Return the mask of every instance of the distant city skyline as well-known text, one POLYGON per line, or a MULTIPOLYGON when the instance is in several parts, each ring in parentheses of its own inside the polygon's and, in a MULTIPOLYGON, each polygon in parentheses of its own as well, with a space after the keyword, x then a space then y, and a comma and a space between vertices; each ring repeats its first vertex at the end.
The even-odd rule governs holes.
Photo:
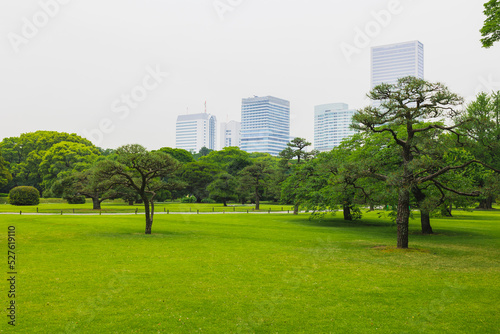
POLYGON ((5 1, 0 3, 0 56, 0 81, 2 120, 0 124, 0 137, 11 137, 38 130, 48 130, 75 133, 87 137, 102 148, 116 148, 124 144, 139 143, 151 150, 166 146, 175 147, 175 126, 177 115, 188 108, 191 113, 202 113, 205 100, 209 111, 220 119, 240 121, 241 98, 249 96, 276 96, 290 101, 290 132, 312 142, 314 134, 314 106, 342 100, 355 110, 370 105, 366 95, 370 89, 370 49, 375 46, 417 40, 425 45, 425 79, 432 82, 441 82, 469 101, 480 91, 500 90, 500 44, 488 49, 481 48, 479 31, 484 23, 483 2, 442 0, 438 2, 429 0, 413 1, 359 0, 352 2, 290 0, 286 2, 259 0, 243 3, 221 17, 214 9, 211 2, 115 0, 100 2, 89 0, 82 2, 67 2, 43 26, 32 19, 44 10, 39 2, 5 1), (39 25, 29 34, 28 23, 39 25), (16 47, 12 36, 21 36, 16 47))

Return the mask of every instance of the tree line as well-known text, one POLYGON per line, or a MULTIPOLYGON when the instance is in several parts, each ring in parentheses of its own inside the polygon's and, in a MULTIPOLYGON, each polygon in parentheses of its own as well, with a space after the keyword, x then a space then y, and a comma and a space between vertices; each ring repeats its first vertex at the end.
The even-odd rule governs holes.
POLYGON ((491 209, 500 192, 500 93, 482 93, 464 108, 462 98, 448 90, 446 86, 407 76, 394 84, 381 84, 369 93, 369 98, 380 103, 358 110, 352 120, 357 133, 329 152, 306 151, 311 144, 305 138, 296 138, 276 157, 263 153, 248 153, 236 147, 227 147, 219 151, 204 149, 194 155, 184 150, 167 147, 151 152, 139 145, 126 145, 114 150, 103 150, 75 134, 41 131, 3 139, 0 145, 0 193, 18 186, 34 186, 46 197, 63 197, 74 204, 92 198, 94 209, 98 209, 105 199, 122 198, 131 203, 143 203, 146 213, 146 234, 151 233, 155 202, 181 198, 185 202, 254 203, 257 210, 262 200, 293 204, 295 215, 302 209, 309 210, 315 218, 341 209, 344 219, 349 221, 360 219, 364 209, 383 208, 398 226, 397 245, 401 248, 408 248, 408 222, 413 209, 420 211, 422 233, 433 233, 430 220, 433 214, 452 215, 452 208, 469 208, 479 203, 480 208, 491 209))

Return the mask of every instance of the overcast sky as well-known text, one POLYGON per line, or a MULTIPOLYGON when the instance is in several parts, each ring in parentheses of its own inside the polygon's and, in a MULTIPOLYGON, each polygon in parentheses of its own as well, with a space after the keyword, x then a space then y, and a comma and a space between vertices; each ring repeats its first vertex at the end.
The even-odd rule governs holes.
POLYGON ((357 109, 367 105, 365 95, 370 88, 370 47, 419 39, 424 45, 426 80, 444 82, 453 91, 469 99, 481 90, 500 90, 500 42, 489 49, 481 48, 479 31, 483 22, 483 0, 361 0, 347 1, 325 0, 75 0, 3 0, 0 5, 0 139, 38 130, 50 130, 74 133, 85 136, 101 147, 112 148, 131 143, 139 143, 153 150, 167 145, 175 148, 175 121, 178 114, 203 112, 206 100, 208 112, 216 115, 219 121, 240 120, 241 98, 270 95, 289 100, 291 104, 291 135, 304 137, 312 141, 314 105, 341 102, 357 109), (369 31, 369 36, 360 37, 359 31, 369 31))

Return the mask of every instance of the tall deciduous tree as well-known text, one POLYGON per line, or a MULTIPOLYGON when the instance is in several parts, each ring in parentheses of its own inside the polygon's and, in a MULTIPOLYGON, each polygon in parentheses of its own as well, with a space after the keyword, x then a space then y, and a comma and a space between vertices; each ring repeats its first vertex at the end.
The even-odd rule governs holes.
POLYGON ((224 206, 227 206, 227 202, 232 199, 236 198, 236 190, 238 185, 235 178, 231 175, 227 173, 221 173, 216 176, 214 181, 208 185, 207 189, 209 192, 211 198, 217 201, 222 201, 224 206))
POLYGON ((187 184, 185 191, 190 194, 196 197, 197 203, 201 203, 202 199, 208 198, 209 194, 207 187, 210 183, 214 181, 215 176, 221 171, 215 164, 207 163, 200 161, 192 162, 184 165, 179 169, 178 174, 179 178, 187 184))
POLYGON ((283 159, 289 160, 297 158, 297 164, 299 164, 305 160, 307 160, 315 156, 317 153, 316 151, 308 152, 307 153, 305 149, 312 144, 304 138, 296 137, 291 141, 287 144, 287 148, 280 153, 280 157, 283 159))
MULTIPOLYGON (((461 130, 468 136, 467 147, 476 158, 500 170, 500 91, 489 95, 485 93, 479 93, 475 100, 468 105, 464 118, 470 120, 461 126, 461 130)), ((497 175, 482 173, 477 175, 477 186, 481 189, 482 193, 479 207, 483 209, 491 209, 496 197, 499 195, 500 177, 497 175)))
POLYGON ((480 31, 483 38, 481 40, 483 48, 488 48, 492 46, 494 42, 500 41, 500 0, 491 0, 484 4, 484 12, 486 19, 483 26, 480 31))
POLYGON ((304 198, 301 187, 301 184, 306 176, 298 167, 301 163, 306 162, 317 154, 318 151, 306 152, 306 148, 312 144, 304 138, 295 137, 291 142, 287 143, 287 148, 280 152, 279 157, 281 158, 280 163, 280 168, 277 169, 276 177, 278 178, 277 182, 281 193, 281 200, 294 205, 294 215, 298 215, 300 203, 303 202, 304 198), (296 159, 296 165, 293 165, 291 161, 296 159))
POLYGON ((190 152, 186 150, 178 148, 162 147, 159 151, 169 154, 174 158, 179 161, 179 162, 184 163, 194 162, 195 160, 190 152))
POLYGON ((169 189, 178 186, 162 181, 162 178, 166 178, 174 173, 181 165, 169 155, 161 152, 148 152, 144 147, 135 144, 122 146, 116 150, 117 160, 108 159, 98 163, 96 175, 102 183, 118 188, 123 187, 131 189, 139 195, 144 203, 146 224, 145 233, 151 234, 154 215, 154 200, 157 192, 163 189, 169 189))
POLYGON ((112 184, 105 182, 100 182, 96 175, 96 171, 95 167, 90 169, 79 172, 74 172, 69 175, 57 179, 52 186, 52 192, 57 195, 61 196, 66 199, 73 198, 77 196, 84 196, 92 199, 94 210, 100 210, 102 202, 108 199, 115 198, 123 194, 112 189, 112 184))
POLYGON ((262 193, 265 189, 267 182, 269 178, 272 173, 267 162, 263 161, 258 161, 253 164, 244 168, 240 173, 240 182, 242 186, 252 189, 255 199, 255 209, 258 210, 260 209, 260 201, 262 193))
POLYGON ((433 143, 426 140, 424 146, 419 139, 426 133, 431 131, 435 133, 434 139, 443 131, 449 131, 453 132, 462 124, 456 124, 448 126, 437 124, 423 125, 423 120, 433 118, 448 118, 452 120, 457 120, 460 114, 457 108, 464 101, 459 96, 451 92, 441 83, 432 83, 413 77, 406 77, 398 80, 397 84, 382 84, 375 87, 368 95, 373 100, 380 101, 380 107, 370 106, 358 111, 353 117, 353 128, 366 132, 379 133, 386 132, 390 134, 394 143, 399 146, 399 153, 402 163, 395 173, 386 175, 366 170, 366 175, 379 179, 396 188, 398 193, 397 222, 397 248, 408 248, 408 231, 410 211, 410 195, 412 188, 432 181, 444 174, 454 170, 462 169, 474 163, 481 163, 477 160, 473 159, 464 163, 451 163, 446 166, 437 166, 433 164, 426 150, 436 146, 439 142, 433 143))
POLYGON ((89 168, 95 163, 99 156, 99 152, 95 147, 87 146, 83 144, 71 142, 61 142, 54 145, 48 150, 45 153, 41 161, 38 169, 43 178, 42 186, 44 187, 44 196, 53 195, 50 190, 57 177, 62 178, 69 175, 74 172, 81 172, 89 168))
POLYGON ((16 186, 34 186, 39 190, 43 190, 42 183, 45 175, 40 173, 39 167, 46 153, 53 145, 64 142, 78 143, 91 148, 95 148, 91 142, 75 134, 71 134, 52 131, 37 131, 35 132, 22 134, 18 137, 10 137, 2 140, 2 156, 8 164, 8 168, 11 173, 13 178, 7 187, 12 188, 16 186))
POLYGON ((7 164, 0 153, 0 188, 1 188, 7 184, 12 180, 12 176, 8 170, 7 168, 7 164))

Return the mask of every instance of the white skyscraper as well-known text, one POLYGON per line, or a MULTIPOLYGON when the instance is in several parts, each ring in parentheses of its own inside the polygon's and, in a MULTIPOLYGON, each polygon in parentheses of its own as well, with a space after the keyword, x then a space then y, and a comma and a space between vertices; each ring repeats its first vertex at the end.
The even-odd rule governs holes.
POLYGON ((339 145, 343 139, 352 135, 356 132, 348 127, 352 124, 352 117, 357 110, 349 109, 347 104, 343 103, 333 103, 329 104, 319 105, 315 107, 314 144, 315 149, 321 151, 328 151, 339 145))
POLYGON ((227 123, 224 122, 220 123, 220 149, 223 149, 225 147, 229 147, 233 146, 238 147, 240 146, 240 142, 241 122, 231 121, 227 123))
POLYGON ((258 152, 267 153, 277 156, 280 152, 286 148, 290 138, 290 102, 285 100, 270 96, 264 97, 257 97, 242 99, 241 123, 241 149, 247 152, 258 152))
POLYGON ((424 77, 424 48, 422 43, 418 41, 407 42, 373 47, 371 49, 371 89, 382 83, 395 84, 399 78, 407 76, 412 76, 423 79, 424 77))
POLYGON ((210 149, 216 149, 216 117, 206 113, 199 113, 201 114, 183 115, 179 115, 176 124, 176 148, 179 148, 194 152, 198 152, 202 147, 206 147, 210 149))

